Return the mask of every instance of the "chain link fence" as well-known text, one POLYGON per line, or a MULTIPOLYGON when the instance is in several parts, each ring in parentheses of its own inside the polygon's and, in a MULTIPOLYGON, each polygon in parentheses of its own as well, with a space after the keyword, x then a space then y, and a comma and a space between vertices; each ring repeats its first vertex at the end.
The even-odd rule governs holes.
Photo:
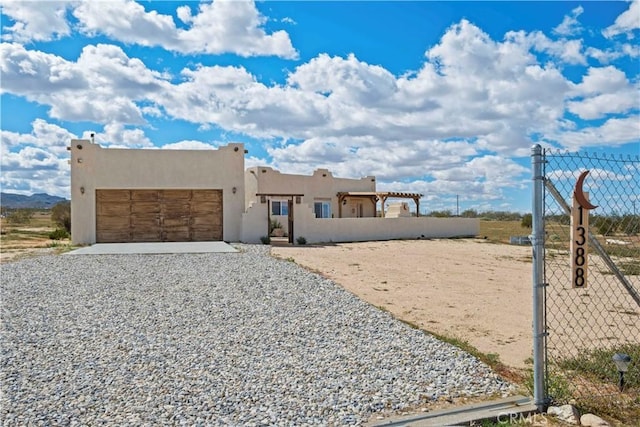
POLYGON ((640 317, 640 158, 610 158, 604 155, 556 152, 545 150, 543 154, 544 196, 544 298, 545 350, 544 385, 546 398, 555 404, 573 402, 584 408, 596 408, 611 415, 626 414, 623 418, 640 420, 640 317), (623 378, 624 386, 620 390, 620 375, 613 360, 615 353, 631 356, 631 363, 623 378), (583 203, 598 205, 593 209, 581 209, 583 203), (573 202, 584 194, 582 202, 573 202), (585 226, 580 230, 578 220, 585 226))

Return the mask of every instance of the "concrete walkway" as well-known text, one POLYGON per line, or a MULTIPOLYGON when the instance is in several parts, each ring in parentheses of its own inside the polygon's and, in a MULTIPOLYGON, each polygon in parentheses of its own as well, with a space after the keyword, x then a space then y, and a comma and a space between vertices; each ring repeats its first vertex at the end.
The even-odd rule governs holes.
POLYGON ((539 420, 542 424, 546 425, 546 419, 544 415, 537 415, 538 409, 530 397, 518 395, 491 401, 477 403, 441 410, 437 410, 424 414, 402 417, 385 421, 375 422, 367 425, 378 427, 426 427, 459 426, 478 425, 483 421, 495 421, 500 425, 510 425, 521 422, 527 425, 537 424, 535 420, 539 420))
POLYGON ((101 243, 77 249, 66 253, 66 255, 109 254, 162 254, 185 253, 223 253, 238 252, 238 250, 223 241, 208 241, 204 242, 160 242, 138 243, 101 243))

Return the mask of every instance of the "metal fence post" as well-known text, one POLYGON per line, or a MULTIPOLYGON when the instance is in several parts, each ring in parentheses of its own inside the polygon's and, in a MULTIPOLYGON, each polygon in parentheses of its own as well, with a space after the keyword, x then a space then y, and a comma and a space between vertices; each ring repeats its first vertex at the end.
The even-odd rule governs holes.
POLYGON ((544 200, 543 195, 544 187, 543 164, 542 147, 538 145, 533 145, 532 151, 533 186, 532 211, 532 233, 531 237, 533 262, 532 273, 533 301, 533 371, 534 403, 540 412, 544 412, 546 408, 545 387, 544 375, 545 371, 545 340, 546 334, 544 317, 545 313, 544 300, 544 224, 544 200))

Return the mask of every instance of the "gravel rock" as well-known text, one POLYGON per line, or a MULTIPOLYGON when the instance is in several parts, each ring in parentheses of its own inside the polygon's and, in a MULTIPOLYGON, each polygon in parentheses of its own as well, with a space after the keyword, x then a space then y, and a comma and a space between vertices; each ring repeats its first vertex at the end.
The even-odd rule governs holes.
POLYGON ((556 416, 559 420, 572 425, 579 425, 580 414, 575 406, 568 404, 560 406, 550 406, 547 411, 548 414, 556 416))
POLYGON ((2 388, 0 416, 3 425, 100 425, 360 425, 376 414, 420 405, 444 396, 449 397, 508 393, 512 388, 471 355, 408 326, 350 294, 332 282, 291 262, 270 257, 267 246, 238 244, 241 253, 143 255, 79 255, 45 256, 3 265, 1 287, 2 307, 0 382, 2 388))
POLYGON ((580 416, 580 425, 587 427, 609 427, 610 425, 608 422, 597 416, 593 414, 588 413, 580 416))

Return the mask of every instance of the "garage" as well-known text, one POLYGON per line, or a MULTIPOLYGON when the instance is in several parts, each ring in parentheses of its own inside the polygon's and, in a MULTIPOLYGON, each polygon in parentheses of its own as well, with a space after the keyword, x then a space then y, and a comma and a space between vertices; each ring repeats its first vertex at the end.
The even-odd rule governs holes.
POLYGON ((222 189, 160 189, 156 190, 124 189, 96 189, 96 242, 101 243, 182 241, 214 241, 223 239, 223 214, 222 189))

